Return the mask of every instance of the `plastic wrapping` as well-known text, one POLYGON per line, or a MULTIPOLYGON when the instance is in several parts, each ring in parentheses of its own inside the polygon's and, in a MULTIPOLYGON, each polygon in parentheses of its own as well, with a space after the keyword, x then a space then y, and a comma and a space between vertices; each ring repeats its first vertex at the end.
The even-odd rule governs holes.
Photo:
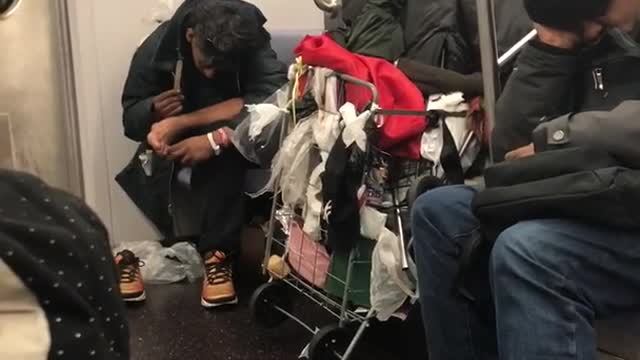
MULTIPOLYGON (((266 187, 260 192, 254 195, 259 195, 273 190, 277 180, 280 182, 280 187, 284 204, 293 206, 304 204, 309 177, 311 171, 310 156, 312 149, 312 135, 311 128, 312 120, 306 119, 297 124, 297 125, 287 137, 273 160, 271 178, 266 187)), ((311 116, 317 116, 316 112, 311 116)))
POLYGON ((267 168, 269 167, 273 158, 279 149, 280 145, 280 136, 283 123, 288 120, 289 114, 285 109, 288 100, 289 85, 285 85, 268 98, 262 104, 252 104, 246 106, 247 111, 245 116, 234 130, 230 132, 230 139, 233 144, 246 159, 262 167, 267 168))
POLYGON ((413 282, 402 269, 401 256, 401 246, 400 241, 393 232, 385 228, 379 238, 372 255, 372 266, 370 292, 372 308, 377 312, 377 318, 381 321, 387 321, 406 302, 407 298, 416 298, 415 287, 413 282))
POLYGON ((168 248, 163 247, 158 241, 145 241, 131 244, 127 244, 126 249, 130 250, 136 254, 144 264, 141 268, 142 275, 145 283, 154 284, 166 284, 180 282, 186 279, 192 283, 203 276, 203 266, 200 254, 192 244, 184 242, 178 243, 168 248))

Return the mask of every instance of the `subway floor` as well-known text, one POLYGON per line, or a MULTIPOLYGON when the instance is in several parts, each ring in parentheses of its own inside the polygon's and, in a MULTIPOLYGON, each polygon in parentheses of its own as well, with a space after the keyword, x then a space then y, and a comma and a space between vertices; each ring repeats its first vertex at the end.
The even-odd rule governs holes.
MULTIPOLYGON (((144 304, 129 307, 131 335, 132 360, 290 360, 298 359, 300 353, 312 336, 292 321, 288 321, 276 329, 264 330, 252 322, 248 304, 253 290, 259 283, 252 281, 242 281, 238 282, 245 285, 240 288, 241 303, 235 307, 210 311, 201 308, 199 304, 200 284, 180 284, 156 286, 147 286, 148 298, 144 304)), ((373 360, 400 359, 425 360, 420 354, 421 341, 408 323, 373 324, 353 359, 369 359, 373 360)), ((320 326, 332 323, 333 319, 320 311, 318 307, 299 298, 296 312, 304 315, 304 319, 320 326)))

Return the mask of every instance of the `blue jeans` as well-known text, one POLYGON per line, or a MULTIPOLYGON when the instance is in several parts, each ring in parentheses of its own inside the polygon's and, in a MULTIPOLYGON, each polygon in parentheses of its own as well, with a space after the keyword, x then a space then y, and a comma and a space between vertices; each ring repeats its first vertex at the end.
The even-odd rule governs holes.
POLYGON ((494 246, 489 259, 487 284, 484 288, 492 303, 473 302, 453 291, 461 249, 480 226, 470 209, 475 191, 469 187, 455 186, 436 189, 420 197, 414 207, 412 224, 416 260, 418 265, 420 298, 431 360, 470 360, 474 359, 533 360, 596 359, 594 320, 615 314, 640 310, 640 234, 604 228, 567 220, 551 219, 521 222, 500 234, 494 246))

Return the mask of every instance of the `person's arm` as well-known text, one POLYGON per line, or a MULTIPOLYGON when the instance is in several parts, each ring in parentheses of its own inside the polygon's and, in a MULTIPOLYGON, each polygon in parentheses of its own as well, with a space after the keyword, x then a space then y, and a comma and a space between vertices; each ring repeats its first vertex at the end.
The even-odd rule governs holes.
POLYGON ((244 106, 244 102, 242 98, 234 98, 222 102, 196 111, 191 113, 178 116, 176 119, 179 123, 180 129, 189 129, 202 127, 210 125, 220 121, 225 121, 233 118, 240 113, 244 106))
MULTIPOLYGON (((151 62, 152 54, 146 40, 135 53, 132 60, 127 79, 122 93, 123 123, 125 136, 137 142, 144 142, 153 125, 158 119, 154 113, 154 98, 169 89, 163 87, 159 72, 152 67, 151 62)), ((182 108, 176 108, 174 111, 182 108)))
POLYGON ((625 165, 636 168, 640 166, 640 120, 640 101, 631 100, 624 102, 611 111, 595 111, 566 115, 557 118, 538 126, 533 135, 536 153, 565 147, 576 146, 592 147, 606 151, 622 161, 625 165))
POLYGON ((506 85, 504 91, 497 104, 496 113, 496 122, 493 134, 494 157, 497 161, 501 161, 507 152, 526 146, 532 142, 532 132, 540 122, 570 112, 574 106, 574 97, 575 77, 578 66, 578 51, 573 49, 578 45, 572 42, 563 42, 557 41, 553 38, 546 37, 534 41, 523 50, 519 57, 517 66, 506 85))

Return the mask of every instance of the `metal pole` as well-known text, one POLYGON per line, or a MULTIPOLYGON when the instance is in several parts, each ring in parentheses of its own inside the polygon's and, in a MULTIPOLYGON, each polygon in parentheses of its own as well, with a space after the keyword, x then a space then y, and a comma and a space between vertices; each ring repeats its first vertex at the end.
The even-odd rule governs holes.
POLYGON ((498 59, 498 64, 499 68, 506 64, 516 56, 525 45, 537 36, 537 30, 532 30, 519 41, 515 45, 502 55, 498 59))
MULTIPOLYGON (((476 0, 478 21, 478 31, 482 68, 484 87, 484 97, 485 109, 487 116, 489 132, 492 132, 495 125, 496 115, 496 102, 501 90, 500 85, 499 78, 495 20, 494 0, 476 0)), ((490 160, 492 164, 494 160, 491 140, 489 144, 490 152, 490 160)))

